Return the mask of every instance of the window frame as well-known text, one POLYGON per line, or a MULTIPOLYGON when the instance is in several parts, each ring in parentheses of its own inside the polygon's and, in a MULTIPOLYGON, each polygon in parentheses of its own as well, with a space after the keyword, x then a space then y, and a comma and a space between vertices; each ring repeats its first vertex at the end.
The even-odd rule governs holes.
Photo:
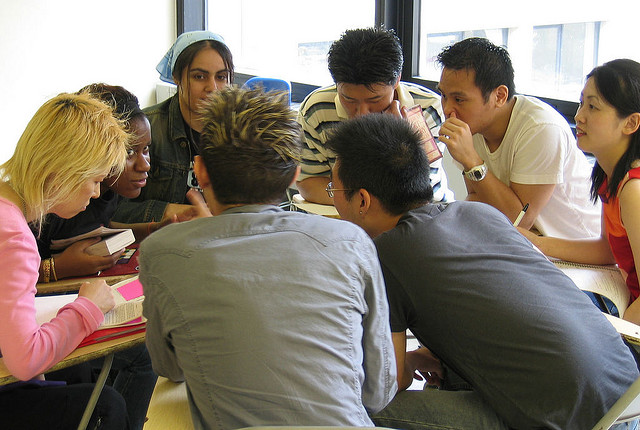
MULTIPOLYGON (((419 78, 418 73, 419 49, 419 38, 421 29, 420 16, 420 10, 422 6, 422 0, 373 0, 375 4, 375 25, 395 30, 403 47, 404 61, 402 76, 404 81, 411 82, 424 86, 436 92, 438 82, 419 78)), ((205 29, 207 25, 208 7, 208 0, 176 0, 177 8, 177 21, 178 35, 185 31, 205 29)), ((571 101, 538 96, 534 94, 524 94, 536 97, 554 107, 569 123, 573 128, 575 124, 574 117, 579 103, 571 101)), ((300 82, 292 82, 292 101, 298 103, 319 86, 300 82)), ((235 73, 235 82, 240 85, 254 75, 235 73)))

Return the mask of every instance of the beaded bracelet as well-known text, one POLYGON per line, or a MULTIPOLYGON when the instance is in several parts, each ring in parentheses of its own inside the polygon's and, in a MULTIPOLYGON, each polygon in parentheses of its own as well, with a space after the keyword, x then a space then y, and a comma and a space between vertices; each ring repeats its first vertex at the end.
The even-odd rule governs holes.
POLYGON ((49 283, 50 281, 50 274, 51 266, 50 259, 47 259, 43 261, 43 282, 45 283, 49 283))

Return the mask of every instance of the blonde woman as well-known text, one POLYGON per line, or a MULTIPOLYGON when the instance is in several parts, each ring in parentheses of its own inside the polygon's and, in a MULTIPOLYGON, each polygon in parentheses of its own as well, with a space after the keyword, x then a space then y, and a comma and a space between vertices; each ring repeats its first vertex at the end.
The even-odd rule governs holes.
MULTIPOLYGON (((50 428, 55 425, 64 428, 77 426, 92 388, 90 384, 63 386, 43 380, 42 374, 76 348, 82 339, 94 331, 114 304, 110 288, 103 280, 84 283, 75 301, 61 309, 54 319, 39 326, 35 319, 35 298, 40 260, 36 243, 28 224, 39 228, 46 214, 53 213, 64 218, 69 218, 84 210, 91 199, 99 195, 100 184, 107 176, 121 173, 126 159, 129 136, 107 105, 87 95, 61 94, 46 102, 34 115, 18 142, 13 156, 0 167, 0 294, 0 348, 5 364, 12 374, 24 382, 4 386, 0 392, 0 412, 4 426, 8 428, 50 428)), ((107 387, 94 414, 90 428, 99 424, 101 428, 127 428, 127 419, 123 397, 107 387)))

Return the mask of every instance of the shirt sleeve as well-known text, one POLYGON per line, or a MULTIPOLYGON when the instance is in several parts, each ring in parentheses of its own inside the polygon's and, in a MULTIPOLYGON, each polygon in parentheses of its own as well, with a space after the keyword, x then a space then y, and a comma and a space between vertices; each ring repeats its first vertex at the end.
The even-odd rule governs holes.
POLYGON ((568 143, 561 127, 554 124, 547 124, 537 127, 530 127, 521 134, 516 141, 513 156, 513 165, 509 177, 511 182, 526 184, 557 184, 563 182, 563 167, 566 160, 568 143))
POLYGON ((176 382, 184 380, 184 374, 178 363, 178 360, 170 338, 170 334, 166 332, 163 322, 168 316, 164 314, 174 308, 170 305, 163 305, 168 299, 167 294, 162 285, 158 283, 156 279, 147 274, 151 271, 144 256, 144 244, 141 249, 140 260, 140 278, 145 294, 143 305, 143 315, 147 318, 146 327, 146 345, 151 358, 154 371, 158 374, 176 382))
POLYGON ((376 413, 383 409, 393 398, 397 391, 397 374, 394 351, 389 324, 389 314, 383 279, 374 245, 367 237, 368 242, 366 248, 362 254, 364 267, 365 299, 368 306, 368 312, 363 319, 363 337, 365 381, 363 388, 363 404, 370 414, 376 413))
POLYGON ((21 214, 16 210, 0 210, 3 221, 0 231, 0 300, 0 348, 5 364, 10 372, 19 379, 28 380, 44 372, 57 363, 74 350, 83 339, 94 331, 102 323, 104 316, 98 307, 87 298, 81 297, 60 309, 57 315, 49 322, 39 325, 36 320, 35 293, 40 261, 35 240, 21 214))

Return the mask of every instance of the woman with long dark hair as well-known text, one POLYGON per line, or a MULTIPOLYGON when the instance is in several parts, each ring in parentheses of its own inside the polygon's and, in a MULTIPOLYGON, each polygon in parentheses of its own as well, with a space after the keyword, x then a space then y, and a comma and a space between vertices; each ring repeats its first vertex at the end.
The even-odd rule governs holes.
POLYGON ((580 263, 597 264, 617 264, 623 275, 630 293, 630 304, 622 318, 640 324, 640 310, 638 272, 640 263, 640 64, 630 59, 617 59, 597 67, 589 74, 580 99, 580 105, 575 117, 578 145, 582 150, 594 154, 596 161, 593 169, 591 193, 594 200, 599 198, 603 201, 602 232, 600 238, 573 240, 564 240, 556 238, 542 238, 521 230, 546 255, 580 263))

